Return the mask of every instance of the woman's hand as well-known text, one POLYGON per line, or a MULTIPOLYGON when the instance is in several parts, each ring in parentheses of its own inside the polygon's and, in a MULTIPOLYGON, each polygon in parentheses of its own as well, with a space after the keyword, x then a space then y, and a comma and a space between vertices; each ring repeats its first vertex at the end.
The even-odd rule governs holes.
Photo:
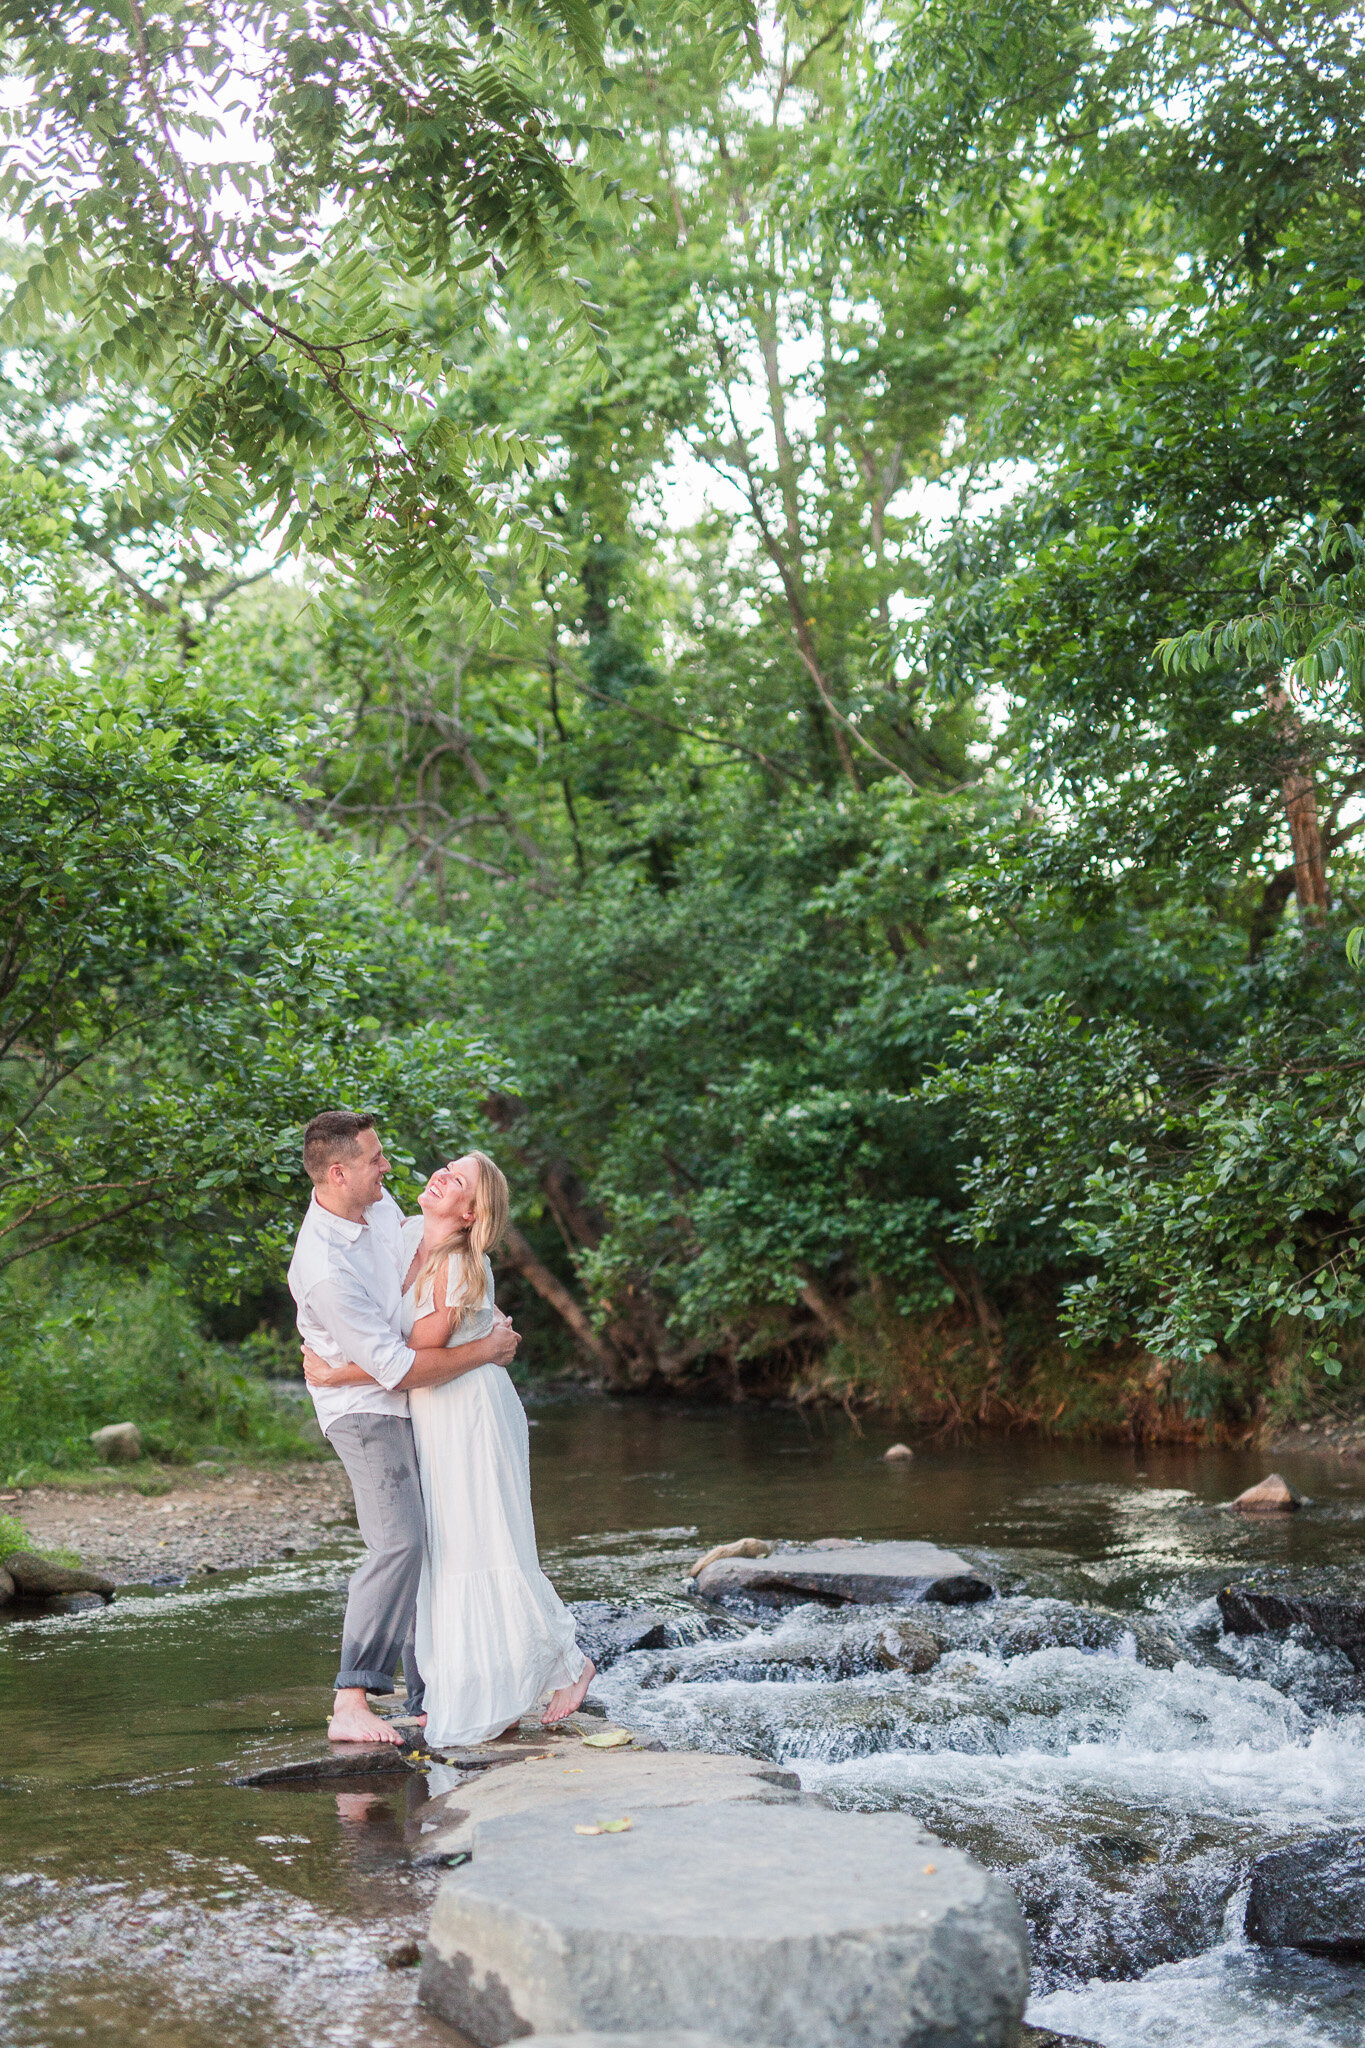
POLYGON ((333 1366, 306 1343, 302 1347, 305 1378, 311 1388, 332 1389, 366 1384, 372 1377, 356 1364, 349 1362, 341 1366, 333 1366))

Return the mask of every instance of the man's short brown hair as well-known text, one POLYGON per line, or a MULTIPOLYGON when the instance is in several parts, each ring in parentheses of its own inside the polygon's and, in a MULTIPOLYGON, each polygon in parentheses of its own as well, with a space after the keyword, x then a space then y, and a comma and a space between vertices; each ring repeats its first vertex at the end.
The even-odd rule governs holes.
POLYGON ((340 1159, 352 1157, 357 1150, 360 1133, 375 1127, 374 1115, 332 1109, 315 1115, 304 1129, 303 1162, 310 1179, 316 1184, 324 1180, 331 1164, 340 1159))

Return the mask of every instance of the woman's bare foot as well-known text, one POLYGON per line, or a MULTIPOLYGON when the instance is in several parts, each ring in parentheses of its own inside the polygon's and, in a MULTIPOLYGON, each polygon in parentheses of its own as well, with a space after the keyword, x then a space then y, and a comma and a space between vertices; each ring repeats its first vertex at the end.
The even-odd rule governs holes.
POLYGON ((346 1688, 336 1691, 334 1711, 328 1725, 328 1740, 335 1742, 402 1745, 403 1735, 369 1707, 363 1688, 346 1688))
POLYGON ((596 1673, 596 1668, 591 1659, 586 1659, 579 1678, 573 1685, 560 1688, 554 1692, 542 1716, 542 1724, 548 1726, 562 1721, 577 1710, 583 1700, 596 1673))

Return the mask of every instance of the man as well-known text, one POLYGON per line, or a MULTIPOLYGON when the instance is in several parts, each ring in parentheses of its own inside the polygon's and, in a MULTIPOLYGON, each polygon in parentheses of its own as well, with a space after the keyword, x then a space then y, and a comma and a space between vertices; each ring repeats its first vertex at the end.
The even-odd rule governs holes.
POLYGON ((348 1472, 367 1556, 350 1580, 335 1703, 327 1734, 332 1741, 399 1743, 401 1736, 368 1706, 366 1693, 392 1693, 398 1662, 403 1662, 410 1712, 421 1713, 422 1687, 413 1652, 416 1600, 424 1542, 423 1508, 407 1396, 408 1388, 438 1385, 480 1365, 511 1363, 520 1339, 504 1318, 487 1337, 463 1346, 414 1350, 401 1340, 400 1313, 403 1279, 402 1213, 382 1185, 390 1169, 371 1116, 328 1110, 312 1118, 304 1133, 304 1166, 313 1184, 313 1196, 297 1238, 288 1276, 302 1338, 332 1364, 355 1363, 371 1376, 367 1385, 312 1389, 319 1424, 348 1472))

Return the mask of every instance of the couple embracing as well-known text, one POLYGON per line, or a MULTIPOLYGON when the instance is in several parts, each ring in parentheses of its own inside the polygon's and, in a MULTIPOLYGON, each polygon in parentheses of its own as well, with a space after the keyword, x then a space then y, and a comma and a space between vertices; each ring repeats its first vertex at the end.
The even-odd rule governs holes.
POLYGON ((391 1694, 402 1662, 409 1708, 435 1746, 482 1741, 508 1730, 549 1692, 544 1722, 561 1721, 581 1704, 595 1670, 576 1645, 572 1618, 539 1567, 531 1506, 528 1421, 507 1371, 521 1340, 495 1303, 490 1254, 508 1225, 508 1184, 493 1160, 474 1151, 435 1171, 418 1199, 420 1215, 407 1219, 382 1185, 390 1169, 371 1116, 331 1110, 314 1117, 304 1133, 304 1164, 314 1189, 288 1271, 320 1427, 349 1473, 366 1557, 350 1581, 330 1740, 399 1742, 394 1726, 370 1710, 366 1694, 391 1694))

